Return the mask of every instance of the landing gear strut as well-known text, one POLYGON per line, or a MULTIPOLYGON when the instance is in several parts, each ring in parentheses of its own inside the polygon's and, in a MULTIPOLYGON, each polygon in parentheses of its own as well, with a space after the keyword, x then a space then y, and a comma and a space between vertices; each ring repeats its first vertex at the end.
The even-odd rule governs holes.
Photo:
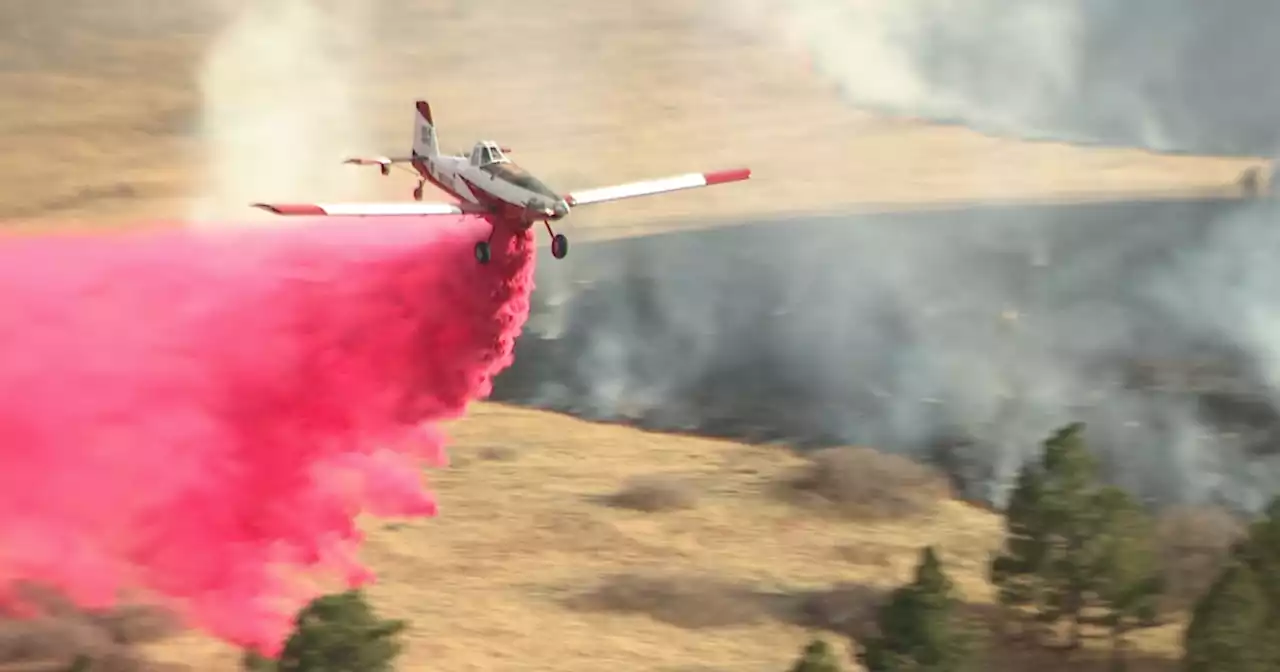
POLYGON ((557 259, 562 259, 568 254, 568 239, 562 234, 558 234, 553 231, 549 222, 544 221, 545 226, 548 233, 551 237, 551 249, 553 257, 557 259))
MULTIPOLYGON (((551 236, 551 251, 554 258, 563 259, 568 254, 568 239, 562 234, 555 233, 548 222, 544 222, 548 232, 551 236)), ((481 264, 488 264, 491 259, 491 241, 496 229, 491 229, 489 239, 477 242, 474 247, 474 255, 477 262, 481 264)))

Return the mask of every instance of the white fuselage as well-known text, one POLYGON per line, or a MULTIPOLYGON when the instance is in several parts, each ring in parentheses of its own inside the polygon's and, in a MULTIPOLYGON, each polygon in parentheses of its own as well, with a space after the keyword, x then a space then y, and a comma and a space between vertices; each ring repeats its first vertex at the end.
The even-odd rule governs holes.
POLYGON ((558 220, 568 214, 569 206, 565 199, 501 154, 489 143, 478 143, 471 156, 438 154, 431 156, 418 155, 414 157, 414 166, 423 177, 460 200, 506 220, 516 220, 525 227, 539 220, 558 220), (490 146, 494 150, 494 156, 487 155, 490 146))

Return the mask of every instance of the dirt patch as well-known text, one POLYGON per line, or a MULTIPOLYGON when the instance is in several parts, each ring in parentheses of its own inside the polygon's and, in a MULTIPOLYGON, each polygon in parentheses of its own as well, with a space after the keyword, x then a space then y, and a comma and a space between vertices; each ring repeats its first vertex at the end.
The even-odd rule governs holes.
POLYGON ((607 503, 616 507, 651 513, 690 509, 696 507, 698 500, 698 492, 693 486, 672 476, 660 475, 636 476, 628 480, 618 492, 606 498, 607 503))
POLYGON ((684 575, 680 576, 662 576, 627 574, 607 576, 592 590, 575 596, 566 601, 565 606, 575 610, 619 613, 642 614, 667 624, 686 629, 718 628, 753 625, 768 619, 771 614, 764 597, 748 589, 707 576, 684 575))

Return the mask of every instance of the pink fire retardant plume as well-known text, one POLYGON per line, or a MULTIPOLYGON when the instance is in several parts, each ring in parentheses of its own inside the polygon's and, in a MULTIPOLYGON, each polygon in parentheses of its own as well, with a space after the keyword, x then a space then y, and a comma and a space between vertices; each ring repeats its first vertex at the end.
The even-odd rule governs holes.
POLYGON ((194 625, 231 642, 276 654, 291 628, 293 615, 317 590, 297 583, 298 569, 339 571, 353 587, 370 577, 353 558, 360 539, 353 520, 361 512, 382 516, 431 516, 437 504, 421 483, 420 466, 444 463, 443 438, 429 423, 462 415, 468 402, 488 395, 493 377, 512 362, 514 342, 527 317, 534 270, 532 236, 498 232, 489 266, 476 263, 471 246, 488 234, 489 224, 474 218, 372 218, 200 231, 174 230, 118 236, 11 239, 0 244, 0 585, 40 584, 58 589, 83 607, 109 606, 121 593, 142 592, 174 607, 194 625))

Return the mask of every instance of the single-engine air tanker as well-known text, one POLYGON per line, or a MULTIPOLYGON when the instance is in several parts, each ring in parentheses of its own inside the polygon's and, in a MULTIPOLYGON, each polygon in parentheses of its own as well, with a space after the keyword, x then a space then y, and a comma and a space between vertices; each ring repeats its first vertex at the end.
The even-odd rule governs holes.
POLYGON ((573 207, 727 183, 751 178, 751 170, 744 168, 707 173, 692 173, 564 193, 557 192, 507 158, 508 148, 491 141, 476 142, 469 155, 440 154, 430 106, 420 99, 413 120, 413 145, 408 156, 377 156, 346 159, 347 164, 378 166, 384 175, 389 175, 393 165, 408 164, 419 180, 413 192, 413 202, 354 202, 350 204, 252 204, 277 215, 316 216, 378 216, 483 215, 492 227, 487 240, 475 243, 475 260, 488 265, 493 232, 500 226, 524 231, 537 221, 543 221, 552 240, 552 256, 562 260, 568 252, 568 239, 553 230, 551 222, 563 219, 573 207), (457 198, 456 202, 422 202, 422 190, 428 182, 457 198))
POLYGON ((475 259, 482 264, 489 263, 493 233, 500 225, 522 231, 542 220, 551 238, 551 252, 556 259, 564 258, 568 250, 568 238, 552 229, 551 222, 565 218, 573 207, 745 180, 752 174, 748 168, 686 174, 564 193, 553 190, 507 157, 510 149, 488 140, 476 142, 469 155, 440 153, 430 105, 425 101, 416 101, 415 134, 409 156, 398 157, 361 157, 345 159, 347 164, 379 166, 382 175, 389 175, 393 165, 408 165, 418 177, 418 185, 413 191, 414 202, 302 204, 253 203, 255 207, 280 215, 301 216, 436 216, 475 214, 484 216, 492 226, 488 240, 478 241, 474 247, 475 259), (428 181, 455 198, 456 202, 423 202, 423 189, 428 181))

